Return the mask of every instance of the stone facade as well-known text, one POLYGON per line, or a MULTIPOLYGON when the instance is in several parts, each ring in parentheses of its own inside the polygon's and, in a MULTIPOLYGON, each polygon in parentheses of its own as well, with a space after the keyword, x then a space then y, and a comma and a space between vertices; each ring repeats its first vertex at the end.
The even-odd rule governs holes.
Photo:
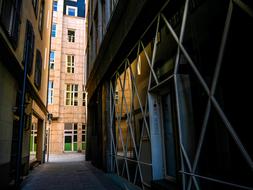
POLYGON ((50 81, 53 81, 53 94, 52 103, 48 105, 49 112, 53 114, 53 122, 48 126, 50 130, 50 148, 49 146, 50 153, 61 153, 65 151, 80 151, 84 150, 82 143, 82 132, 85 138, 85 133, 82 127, 85 127, 85 108, 84 104, 85 98, 84 93, 84 72, 85 62, 84 58, 85 34, 85 18, 81 16, 71 16, 64 14, 64 8, 66 5, 66 1, 59 0, 57 6, 57 11, 54 11, 53 16, 53 21, 56 25, 56 37, 51 37, 51 51, 55 51, 54 69, 50 69, 50 81), (65 142, 64 128, 65 124, 72 124, 72 128, 76 123, 78 127, 77 134, 77 145, 72 145, 76 134, 73 133, 69 140, 71 140, 71 150, 66 150, 64 140, 65 142), (66 105, 66 84, 71 84, 78 85, 78 89, 77 106, 71 105, 66 105), (67 55, 74 55, 74 73, 68 73, 67 68, 67 55), (68 30, 74 31, 74 42, 69 42, 68 30))
POLYGON ((35 160, 40 163, 44 162, 46 148, 45 141, 45 128, 47 120, 47 114, 48 112, 46 107, 47 101, 48 66, 50 43, 50 38, 52 11, 52 0, 39 0, 35 1, 25 0, 6 1, 0 0, 0 47, 1 51, 0 58, 0 83, 1 87, 0 92, 0 169, 0 175, 4 177, 0 181, 0 189, 6 189, 6 186, 14 183, 19 184, 21 176, 27 175, 29 169, 31 156, 29 147, 32 143, 30 139, 33 124, 38 126, 38 133, 36 139, 37 148, 35 152, 35 160), (26 69, 27 75, 24 74, 26 69))

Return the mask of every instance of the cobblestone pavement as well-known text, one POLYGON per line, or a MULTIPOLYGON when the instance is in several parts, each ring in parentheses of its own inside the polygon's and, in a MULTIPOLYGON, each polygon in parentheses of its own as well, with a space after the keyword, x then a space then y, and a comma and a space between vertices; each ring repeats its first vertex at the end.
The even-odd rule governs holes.
POLYGON ((84 190, 120 190, 104 173, 91 165, 90 162, 84 161, 84 154, 74 154, 50 155, 49 162, 41 165, 32 170, 28 176, 21 185, 21 190, 84 190))

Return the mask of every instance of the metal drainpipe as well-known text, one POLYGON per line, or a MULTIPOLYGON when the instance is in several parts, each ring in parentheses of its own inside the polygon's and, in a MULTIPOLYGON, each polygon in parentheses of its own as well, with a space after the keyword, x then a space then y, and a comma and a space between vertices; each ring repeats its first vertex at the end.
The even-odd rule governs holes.
POLYGON ((24 66, 23 82, 22 91, 21 101, 20 108, 20 115, 18 135, 18 152, 16 166, 16 172, 15 185, 18 187, 20 183, 21 166, 22 156, 22 147, 23 137, 24 121, 25 103, 26 85, 27 79, 26 81, 27 75, 27 57, 26 55, 24 66))

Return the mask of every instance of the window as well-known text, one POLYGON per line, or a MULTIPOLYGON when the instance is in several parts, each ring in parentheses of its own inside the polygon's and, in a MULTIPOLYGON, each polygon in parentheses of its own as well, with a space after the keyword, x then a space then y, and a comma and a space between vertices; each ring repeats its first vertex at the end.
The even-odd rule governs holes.
POLYGON ((77 16, 77 7, 70 6, 66 6, 66 14, 70 16, 77 16))
POLYGON ((78 106, 78 85, 76 84, 66 84, 66 105, 71 105, 78 106))
POLYGON ((52 35, 51 33, 52 37, 56 37, 57 30, 56 23, 53 23, 52 26, 52 35))
POLYGON ((64 126, 64 151, 77 151, 77 136, 78 130, 77 132, 78 124, 76 123, 65 123, 64 126))
POLYGON ((82 124, 82 150, 85 150, 86 143, 85 145, 86 141, 86 135, 85 124, 82 124))
POLYGON ((87 93, 83 92, 83 104, 81 105, 85 106, 86 104, 86 94, 87 93))
POLYGON ((21 0, 10 0, 6 1, 0 0, 0 21, 3 26, 4 30, 6 31, 10 38, 10 41, 14 47, 16 47, 18 39, 19 30, 20 22, 21 24, 20 17, 20 12, 21 4, 21 0))
POLYGON ((32 2, 35 14, 37 17, 38 5, 38 0, 32 0, 32 2))
POLYGON ((67 55, 67 64, 66 62, 67 69, 67 73, 74 73, 74 55, 67 55))
POLYGON ((50 69, 54 69, 55 59, 55 51, 51 51, 50 54, 50 69))
POLYGON ((53 81, 49 81, 48 88, 48 104, 52 104, 53 102, 53 97, 54 89, 53 91, 54 85, 53 81))
POLYGON ((54 0, 53 3, 53 11, 57 11, 57 9, 58 1, 54 0))
POLYGON ((68 30, 68 42, 75 42, 75 31, 73 30, 68 30))
POLYGON ((35 121, 32 125, 30 140, 30 152, 33 154, 35 154, 37 150, 37 124, 35 121))
POLYGON ((38 26, 40 34, 42 35, 43 26, 44 16, 44 9, 45 3, 43 0, 40 7, 39 18, 39 23, 38 21, 39 25, 40 26, 38 26))
POLYGON ((26 31, 25 44, 24 49, 23 62, 26 66, 27 64, 27 71, 28 75, 31 75, 32 67, 33 63, 34 51, 34 33, 32 25, 30 22, 30 21, 27 20, 26 27, 26 31))
POLYGON ((34 83, 38 90, 39 90, 41 86, 41 82, 42 68, 42 59, 41 54, 39 50, 37 50, 36 53, 36 59, 35 72, 34 79, 34 83))

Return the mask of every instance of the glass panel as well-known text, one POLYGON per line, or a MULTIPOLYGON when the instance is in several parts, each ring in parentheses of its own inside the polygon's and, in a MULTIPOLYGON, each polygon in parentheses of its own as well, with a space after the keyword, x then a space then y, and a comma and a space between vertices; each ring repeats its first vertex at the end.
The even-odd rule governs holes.
POLYGON ((66 86, 67 91, 70 91, 70 85, 68 83, 66 86))
POLYGON ((85 125, 82 125, 82 130, 85 130, 85 125))
POLYGON ((171 96, 172 95, 168 94, 162 97, 163 122, 164 134, 164 136, 165 154, 166 166, 166 174, 170 176, 176 177, 176 163, 175 148, 174 133, 173 124, 174 124, 173 120, 171 104, 172 103, 171 96))
POLYGON ((70 99, 68 98, 70 98, 70 93, 66 93, 66 98, 70 99))
MULTIPOLYGON (((142 176, 148 179, 152 175, 151 170, 146 170, 146 166, 151 163, 151 155, 149 133, 148 110, 146 110, 146 114, 144 113, 146 108, 147 102, 147 95, 149 80, 150 68, 146 57, 144 51, 140 50, 141 52, 140 56, 136 56, 136 58, 132 61, 130 66, 125 65, 121 68, 121 72, 116 78, 114 82, 113 97, 115 101, 115 139, 117 146, 116 154, 119 167, 119 172, 123 177, 127 177, 127 169, 130 173, 130 176, 135 176, 135 162, 139 161, 145 164, 142 176), (138 72, 138 65, 137 67, 138 59, 141 64, 139 68, 142 72, 138 72), (130 160, 127 165, 125 164, 124 157, 130 160)), ((151 42, 146 46, 145 50, 150 59, 152 53, 151 46, 151 42)))
POLYGON ((57 4, 58 2, 57 1, 53 1, 53 11, 57 11, 57 4))
POLYGON ((239 7, 234 5, 230 27, 230 29, 227 40, 227 44, 225 50, 222 64, 216 91, 215 96, 217 100, 232 126, 242 142, 252 159, 253 159, 253 151, 252 134, 250 131, 250 126, 252 126, 252 112, 246 110, 251 110, 253 105, 253 100, 252 81, 252 70, 249 63, 252 63, 252 48, 247 48, 253 45, 253 25, 252 18, 239 7))
POLYGON ((85 142, 85 135, 82 135, 82 142, 85 142))
POLYGON ((77 142, 77 135, 74 135, 74 139, 73 142, 77 142))
POLYGON ((73 143, 73 146, 74 150, 72 151, 77 151, 77 143, 73 143))
POLYGON ((71 56, 69 54, 67 57, 67 62, 68 64, 71 63, 71 56))
POLYGON ((65 123, 64 126, 64 130, 72 130, 72 123, 65 123))
POLYGON ((87 143, 82 143, 82 150, 85 150, 86 144, 87 143))
POLYGON ((64 149, 66 151, 71 151, 72 149, 72 136, 65 136, 65 142, 64 140, 65 144, 64 149))
POLYGON ((75 91, 78 91, 78 85, 75 85, 75 91))

